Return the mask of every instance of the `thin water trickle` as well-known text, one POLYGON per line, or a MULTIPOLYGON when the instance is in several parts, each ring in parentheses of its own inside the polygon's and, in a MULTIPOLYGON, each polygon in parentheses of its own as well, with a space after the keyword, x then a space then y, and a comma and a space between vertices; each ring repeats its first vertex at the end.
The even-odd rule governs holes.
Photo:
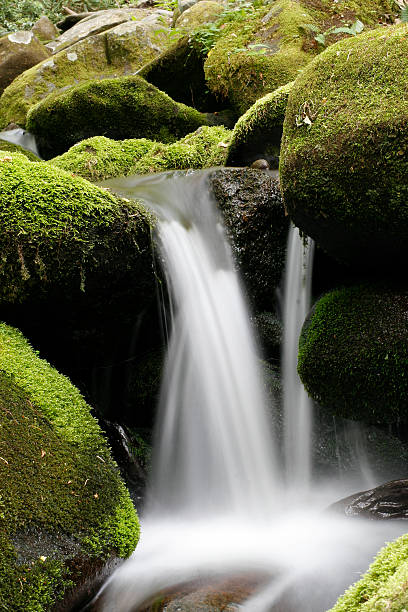
POLYGON ((284 415, 284 452, 287 486, 293 488, 299 495, 299 488, 307 489, 311 486, 312 466, 312 450, 311 445, 313 421, 313 405, 304 388, 297 373, 298 341, 302 327, 311 305, 311 287, 314 247, 313 241, 309 238, 300 236, 298 228, 292 225, 289 230, 285 276, 283 320, 284 326, 284 340, 283 345, 282 368, 284 415))
POLYGON ((159 216, 159 234, 174 311, 156 435, 154 466, 148 501, 142 520, 142 539, 134 554, 109 580, 100 594, 100 607, 105 612, 135 612, 151 602, 161 593, 192 581, 197 585, 202 581, 222 576, 259 575, 258 588, 238 609, 248 612, 300 612, 325 612, 347 586, 356 580, 384 541, 402 533, 400 524, 349 519, 324 511, 328 504, 351 492, 332 479, 328 489, 301 486, 303 477, 310 484, 309 443, 302 441, 311 428, 303 425, 296 435, 302 450, 300 454, 286 441, 291 468, 289 472, 299 483, 297 498, 293 494, 293 488, 279 480, 276 443, 271 435, 258 370, 258 360, 237 278, 221 225, 208 192, 207 173, 194 173, 188 176, 162 175, 142 179, 134 178, 109 181, 108 186, 127 197, 144 199, 159 216), (297 465, 302 456, 308 467, 297 465))

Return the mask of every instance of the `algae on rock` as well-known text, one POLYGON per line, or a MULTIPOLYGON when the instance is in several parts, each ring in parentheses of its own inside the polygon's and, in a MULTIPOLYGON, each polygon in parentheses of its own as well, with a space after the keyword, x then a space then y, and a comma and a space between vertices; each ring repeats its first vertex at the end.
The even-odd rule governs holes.
POLYGON ((32 108, 27 118, 27 129, 37 137, 38 146, 44 157, 52 157, 65 151, 76 143, 91 136, 102 135, 118 140, 129 138, 148 138, 166 143, 172 142, 202 126, 214 123, 211 117, 183 104, 175 102, 168 96, 138 76, 132 76, 100 81, 92 81, 77 86, 59 95, 52 95, 32 108))
POLYGON ((0 606, 16 612, 37 612, 49 610, 66 596, 72 587, 80 588, 87 579, 93 578, 109 559, 129 556, 138 542, 139 523, 128 493, 119 475, 101 431, 79 391, 64 377, 38 356, 18 330, 0 323, 0 574, 0 606))

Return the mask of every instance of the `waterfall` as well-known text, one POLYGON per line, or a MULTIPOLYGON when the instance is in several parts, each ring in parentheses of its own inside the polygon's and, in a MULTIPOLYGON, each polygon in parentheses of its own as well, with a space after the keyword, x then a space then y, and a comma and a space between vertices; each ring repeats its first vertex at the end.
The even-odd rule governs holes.
MULTIPOLYGON (((400 533, 403 529, 396 522, 386 524, 363 520, 353 521, 342 516, 322 511, 328 504, 346 494, 333 479, 331 491, 305 491, 299 486, 297 499, 279 479, 275 451, 276 443, 271 434, 257 366, 258 359, 248 324, 248 316, 221 223, 208 193, 207 172, 165 174, 153 177, 117 179, 105 183, 127 198, 142 198, 159 216, 159 236, 172 303, 172 327, 161 397, 156 434, 154 465, 148 500, 142 519, 142 538, 132 557, 119 568, 104 586, 98 597, 98 609, 104 612, 134 612, 145 608, 168 591, 176 593, 190 584, 192 590, 212 580, 229 577, 254 576, 253 590, 238 609, 247 612, 299 612, 326 612, 349 584, 353 582, 385 540, 400 533)), ((308 446, 298 454, 287 441, 291 471, 296 479, 309 478, 310 468, 298 465, 303 460, 310 466, 308 446)), ((200 604, 190 604, 181 609, 201 609, 200 604)), ((302 424, 297 440, 310 428, 302 424)), ((304 278, 303 263, 298 278, 304 278)))
POLYGON ((307 489, 310 485, 312 469, 312 451, 311 447, 312 433, 312 416, 313 407, 312 402, 305 391, 297 373, 298 342, 302 326, 310 308, 311 296, 311 286, 314 244, 309 237, 301 238, 298 228, 291 225, 288 240, 285 276, 283 317, 284 329, 283 355, 282 362, 284 409, 284 454, 287 484, 297 491, 300 487, 307 489))

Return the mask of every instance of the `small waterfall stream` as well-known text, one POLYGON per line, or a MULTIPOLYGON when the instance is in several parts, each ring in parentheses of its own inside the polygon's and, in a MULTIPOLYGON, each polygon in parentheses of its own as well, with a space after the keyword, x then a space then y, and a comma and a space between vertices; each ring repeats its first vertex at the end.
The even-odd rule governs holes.
MULTIPOLYGON (((156 433, 154 466, 148 499, 142 519, 142 539, 135 552, 106 583, 99 597, 99 608, 106 612, 132 612, 143 609, 170 588, 173 592, 190 581, 196 585, 217 577, 248 575, 256 576, 252 595, 237 607, 245 612, 324 612, 333 605, 340 593, 357 578, 386 539, 394 538, 403 531, 399 524, 352 520, 323 510, 329 504, 349 492, 332 479, 329 488, 315 489, 310 477, 310 438, 309 417, 302 421, 302 394, 291 397, 291 414, 285 417, 287 474, 293 481, 286 484, 279 474, 277 443, 270 430, 268 415, 260 381, 257 353, 251 336, 246 309, 222 226, 209 195, 207 172, 112 180, 105 184, 126 197, 144 199, 159 216, 159 234, 173 306, 173 319, 156 433)), ((303 280, 304 265, 296 255, 299 279, 287 307, 298 313, 297 334, 301 323, 300 309, 307 309, 307 287, 303 280), (302 286, 303 298, 297 297, 302 286)), ((298 256, 300 241, 293 231, 298 256)), ((300 385, 292 380, 284 386, 300 385)))

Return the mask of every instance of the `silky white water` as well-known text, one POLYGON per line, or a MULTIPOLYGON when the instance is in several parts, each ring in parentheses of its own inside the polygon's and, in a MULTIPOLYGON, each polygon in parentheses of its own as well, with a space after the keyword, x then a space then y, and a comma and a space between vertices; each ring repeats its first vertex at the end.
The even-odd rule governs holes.
MULTIPOLYGON (((247 574, 258 576, 257 587, 240 609, 248 611, 325 612, 345 588, 357 579, 381 544, 401 532, 399 524, 352 520, 330 514, 324 508, 350 491, 341 488, 332 480, 330 489, 311 487, 308 443, 299 454, 290 446, 310 434, 310 427, 300 427, 293 438, 286 433, 287 462, 292 466, 287 472, 297 479, 299 491, 295 501, 292 487, 286 486, 280 476, 286 466, 279 465, 277 447, 268 416, 276 407, 266 405, 246 308, 219 218, 209 195, 206 173, 193 173, 188 176, 165 175, 144 179, 133 178, 110 181, 110 187, 128 197, 143 198, 159 216, 159 236, 172 302, 172 327, 159 410, 153 471, 146 507, 142 520, 142 538, 134 554, 111 578, 102 591, 100 605, 105 612, 132 612, 150 602, 167 589, 177 591, 179 585, 192 581, 197 585, 214 577, 247 574), (306 498, 302 477, 309 482, 306 498)), ((294 420, 286 417, 286 428, 294 420)))

